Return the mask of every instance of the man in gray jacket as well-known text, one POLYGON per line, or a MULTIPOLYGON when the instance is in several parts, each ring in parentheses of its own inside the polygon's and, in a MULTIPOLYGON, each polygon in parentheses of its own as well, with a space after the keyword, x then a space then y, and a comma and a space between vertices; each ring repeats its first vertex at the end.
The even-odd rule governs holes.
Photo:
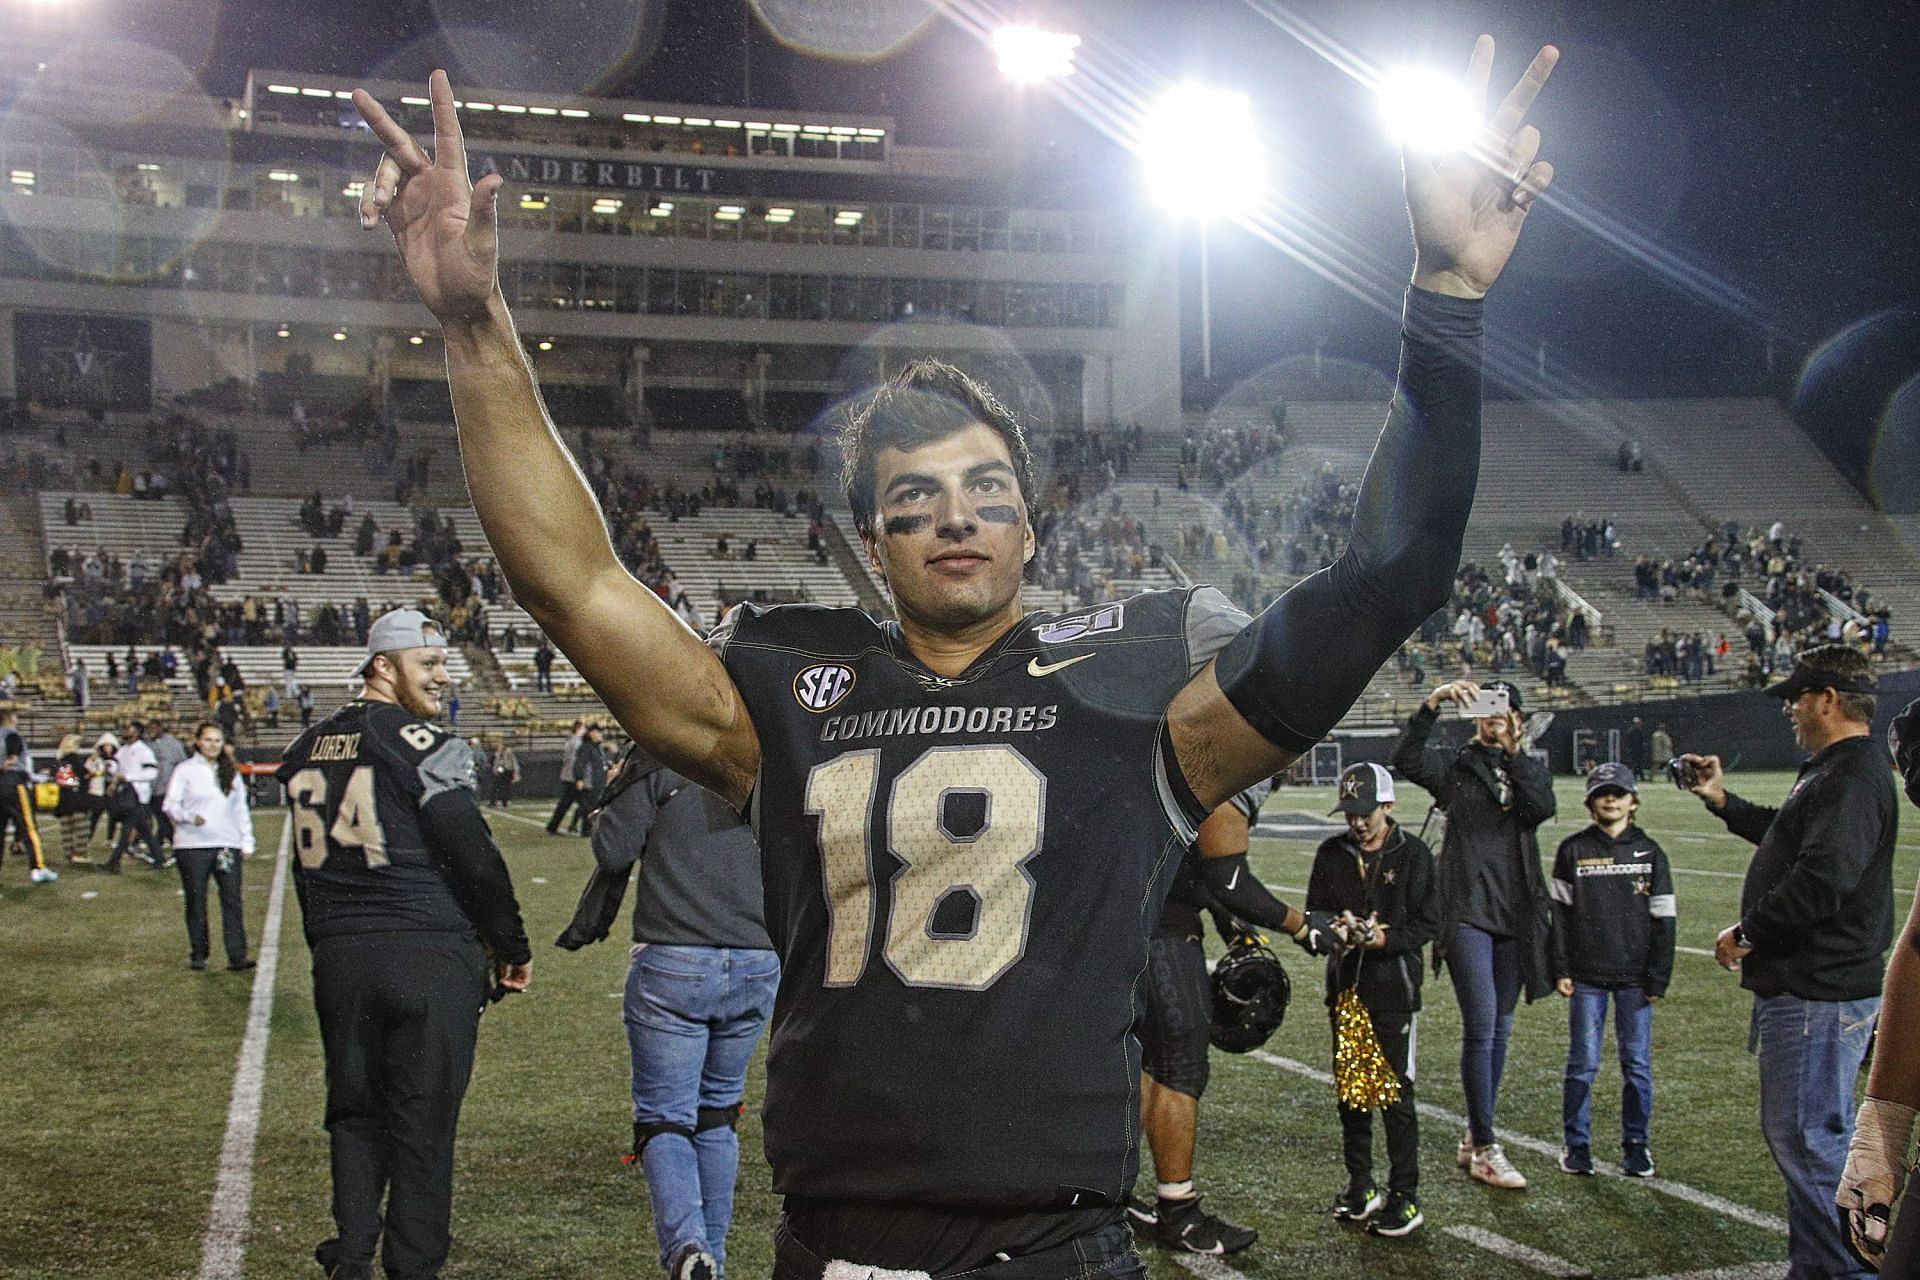
MULTIPOLYGON (((575 720, 571 732, 562 749, 559 780, 560 792, 554 811, 545 827, 548 834, 558 835, 560 824, 579 798, 574 785, 574 765, 580 744, 584 741, 586 726, 584 720, 575 720)), ((574 826, 578 828, 577 817, 574 826)))
POLYGON ((633 946, 623 1011, 632 1055, 634 1155, 646 1171, 661 1262, 671 1280, 714 1280, 724 1261, 738 1161, 737 1124, 748 1064, 773 1007, 780 969, 764 925, 759 852, 750 829, 722 799, 632 748, 620 765, 591 831, 596 868, 558 945, 572 951, 608 936, 636 862, 640 867, 632 925, 633 946))

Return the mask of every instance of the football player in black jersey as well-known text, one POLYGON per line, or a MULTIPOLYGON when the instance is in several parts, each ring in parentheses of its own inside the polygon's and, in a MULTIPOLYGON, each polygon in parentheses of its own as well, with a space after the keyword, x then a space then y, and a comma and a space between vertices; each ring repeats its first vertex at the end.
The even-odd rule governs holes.
POLYGON ((313 958, 314 995, 324 1046, 336 1237, 320 1245, 315 1255, 332 1280, 369 1279, 376 1244, 388 1277, 435 1277, 449 1252, 454 1142, 459 1112, 472 1068, 479 1020, 490 993, 527 989, 531 953, 508 872, 476 803, 471 748, 434 722, 447 679, 444 633, 419 610, 385 613, 370 625, 362 695, 296 739, 276 775, 287 790, 294 830, 295 885, 313 958))
MULTIPOLYGON (((1347 553, 1250 621, 1213 588, 1153 593, 1063 617, 1025 615, 1019 585, 1033 548, 1031 460, 1019 424, 982 387, 937 361, 911 365, 850 417, 843 489, 899 618, 883 626, 857 610, 794 606, 736 611, 709 649, 617 561, 592 494, 548 418, 497 281, 497 172, 471 182, 451 85, 440 71, 429 82, 436 151, 430 156, 363 90, 354 103, 387 149, 361 203, 363 227, 388 226, 420 298, 441 324, 465 472, 484 528, 516 595, 646 751, 750 813, 762 842, 768 928, 784 966, 770 1037, 764 1132, 776 1190, 786 1197, 775 1275, 817 1278, 833 1261, 945 1275, 1001 1260, 1006 1278, 1139 1274, 1120 1203, 1137 1172, 1139 1046, 1132 1034, 1148 944, 1170 874, 1206 813, 1284 766, 1335 726, 1381 663, 1449 595, 1479 469, 1481 300, 1507 262, 1530 206, 1552 177, 1525 116, 1559 55, 1545 48, 1494 112, 1481 148, 1405 158, 1406 188, 1417 253, 1405 309, 1400 384, 1362 486, 1347 553)), ((1468 74, 1484 93, 1494 42, 1481 38, 1468 74)))

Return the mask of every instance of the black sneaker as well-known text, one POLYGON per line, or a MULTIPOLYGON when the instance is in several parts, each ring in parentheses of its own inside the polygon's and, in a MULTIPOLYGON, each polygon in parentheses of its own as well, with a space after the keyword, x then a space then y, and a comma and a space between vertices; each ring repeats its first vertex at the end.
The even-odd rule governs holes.
POLYGON ((1219 1256, 1232 1254, 1246 1249, 1259 1238, 1255 1229, 1230 1223, 1201 1209, 1199 1196, 1184 1200, 1159 1199, 1157 1203, 1157 1238, 1162 1246, 1188 1252, 1219 1256))
POLYGON ((232 972, 244 972, 253 970, 257 968, 257 961, 248 958, 228 963, 227 969, 232 972))
POLYGON ((1644 1144, 1629 1144, 1624 1147, 1622 1168, 1626 1176, 1638 1178, 1651 1178, 1655 1176, 1655 1166, 1648 1147, 1644 1144))
POLYGON ((1564 1173, 1583 1176, 1593 1176, 1595 1171, 1590 1151, 1587 1147, 1563 1146, 1558 1162, 1559 1169, 1564 1173))
POLYGON ((1344 1192, 1335 1201, 1331 1209, 1332 1216, 1337 1219, 1358 1222, 1365 1221, 1381 1208, 1385 1201, 1379 1190, 1370 1183, 1350 1182, 1344 1192))
POLYGON ((1138 1230, 1147 1230, 1157 1227, 1159 1220, 1157 1208, 1132 1193, 1125 1195, 1125 1211, 1130 1224, 1138 1230))
POLYGON ((1424 1218, 1416 1202, 1413 1198, 1396 1193, 1389 1196, 1380 1211, 1369 1221, 1367 1229, 1370 1233, 1390 1238, 1400 1238, 1409 1235, 1423 1224, 1424 1218))

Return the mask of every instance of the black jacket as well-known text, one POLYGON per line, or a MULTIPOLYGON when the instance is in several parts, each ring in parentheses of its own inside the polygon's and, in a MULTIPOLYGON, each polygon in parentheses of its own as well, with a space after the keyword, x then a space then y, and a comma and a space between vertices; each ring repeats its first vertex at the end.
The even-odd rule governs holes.
POLYGON ((605 753, 600 743, 583 738, 574 755, 572 777, 576 787, 584 782, 583 792, 589 796, 596 796, 607 784, 608 768, 605 753))
POLYGON ((1742 986, 1762 996, 1790 994, 1803 999, 1833 1001, 1862 999, 1881 993, 1885 953, 1894 935, 1892 860, 1897 831, 1897 799, 1889 758, 1877 739, 1864 735, 1835 742, 1802 765, 1796 783, 1778 810, 1753 804, 1730 793, 1720 815, 1732 832, 1757 844, 1742 890, 1742 924, 1754 950, 1742 963, 1742 986))
POLYGON ((1664 997, 1672 977, 1676 932, 1676 898, 1668 859, 1661 847, 1631 822, 1616 839, 1608 837, 1597 825, 1590 825, 1561 842, 1556 855, 1550 892, 1554 905, 1554 975, 1594 986, 1614 988, 1639 987, 1652 997, 1664 997))
POLYGON ((1379 950, 1353 951, 1328 959, 1326 1001, 1331 1006, 1339 992, 1358 984, 1361 999, 1371 1012, 1391 1016, 1407 1015, 1420 1010, 1424 971, 1420 953, 1439 931, 1439 902, 1434 883, 1435 858, 1422 840, 1395 824, 1380 851, 1367 855, 1347 833, 1324 841, 1317 850, 1307 889, 1306 909, 1336 913, 1349 910, 1361 918, 1373 913, 1387 926, 1386 945, 1379 950))
POLYGON ((1405 777, 1429 791, 1447 816, 1447 831, 1435 864, 1441 925, 1433 949, 1436 970, 1444 963, 1448 945, 1459 923, 1474 921, 1487 885, 1518 866, 1520 897, 1511 935, 1520 938, 1523 987, 1528 1002, 1548 995, 1553 987, 1550 958, 1552 913, 1534 830, 1557 812, 1551 777, 1545 766, 1525 755, 1516 756, 1470 743, 1458 749, 1428 748, 1427 741, 1439 715, 1423 706, 1412 716, 1392 755, 1392 765, 1405 777))

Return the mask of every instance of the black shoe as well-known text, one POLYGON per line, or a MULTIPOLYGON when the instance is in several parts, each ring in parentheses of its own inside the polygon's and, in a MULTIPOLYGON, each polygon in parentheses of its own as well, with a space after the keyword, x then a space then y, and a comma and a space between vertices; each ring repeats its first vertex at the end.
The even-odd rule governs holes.
POLYGON ((121 874, 121 867, 117 861, 109 861, 101 866, 102 873, 117 875, 121 874))
POLYGON ((257 969, 257 962, 249 958, 231 962, 227 967, 230 972, 243 972, 257 969))
POLYGON ((702 1243, 695 1241, 683 1245, 669 1257, 666 1266, 667 1280, 717 1280, 718 1269, 716 1260, 702 1243))
POLYGON ((1331 1213, 1337 1219, 1358 1222, 1365 1221, 1381 1208, 1385 1201, 1379 1190, 1370 1183, 1350 1182, 1345 1190, 1332 1206, 1331 1213))
POLYGON ((314 1254, 315 1261, 325 1270, 327 1280, 373 1280, 372 1264, 368 1262, 347 1262, 341 1260, 339 1240, 329 1240, 316 1247, 314 1254))
POLYGON ((1160 1243, 1165 1247, 1201 1254, 1229 1255, 1246 1249, 1258 1239, 1257 1230, 1230 1223, 1201 1209, 1199 1196, 1183 1200, 1158 1199, 1156 1208, 1158 1218, 1157 1235, 1160 1243))
POLYGON ((1592 1176, 1595 1172, 1590 1150, 1586 1147, 1563 1146, 1557 1167, 1564 1173, 1583 1176, 1592 1176))
POLYGON ((1157 1209, 1151 1204, 1129 1192, 1125 1198, 1125 1211, 1130 1224, 1138 1231, 1149 1230, 1158 1226, 1159 1220, 1157 1209))
POLYGON ((1413 1198, 1396 1193, 1389 1196, 1384 1206, 1370 1221, 1367 1228, 1370 1233, 1390 1238, 1400 1238, 1409 1235, 1423 1224, 1424 1218, 1417 1204, 1413 1198))
POLYGON ((1628 1144, 1624 1146, 1623 1171, 1626 1176, 1638 1178, 1651 1178, 1655 1176, 1655 1166, 1648 1147, 1644 1144, 1628 1144))
POLYGON ((206 970, 208 961, 204 958, 195 957, 190 959, 189 964, 190 971, 201 972, 206 970))

